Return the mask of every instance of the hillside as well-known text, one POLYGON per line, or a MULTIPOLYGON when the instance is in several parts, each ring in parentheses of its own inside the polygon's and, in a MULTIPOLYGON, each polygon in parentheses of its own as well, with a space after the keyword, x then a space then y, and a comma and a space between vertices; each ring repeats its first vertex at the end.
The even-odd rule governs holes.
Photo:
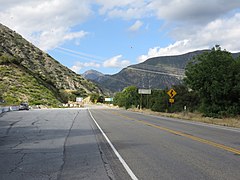
POLYGON ((73 97, 72 92, 80 96, 85 96, 89 93, 93 93, 95 92, 100 93, 101 91, 95 84, 87 80, 66 67, 62 65, 57 61, 27 41, 21 36, 5 26, 0 23, 0 65, 1 71, 6 73, 1 73, 0 86, 0 90, 2 98, 12 98, 16 97, 20 101, 24 100, 27 101, 36 100, 36 97, 32 94, 36 93, 33 87, 29 87, 21 81, 11 69, 15 69, 16 72, 22 73, 34 81, 37 80, 34 86, 41 87, 42 91, 47 91, 51 94, 54 101, 66 101, 66 96, 73 97), (16 88, 14 97, 10 91, 11 87, 15 87, 16 83, 17 84, 22 87, 20 89, 16 88), (18 96, 20 90, 33 92, 22 96, 18 96), (5 81, 8 81, 7 85, 5 81))
MULTIPOLYGON (((120 72, 113 75, 105 75, 97 76, 96 72, 87 72, 88 74, 87 78, 99 84, 100 86, 113 92, 121 91, 123 89, 128 86, 133 85, 137 86, 139 88, 143 88, 160 89, 169 88, 181 82, 185 74, 185 68, 188 62, 195 56, 203 53, 209 50, 203 50, 199 51, 190 52, 185 54, 173 56, 164 56, 151 58, 142 63, 130 66, 121 70, 120 72), (95 75, 90 76, 91 73, 95 73, 95 75), (97 77, 93 79, 91 77, 97 77)), ((240 55, 240 53, 232 53, 233 57, 236 57, 240 55)))
POLYGON ((10 65, 0 65, 0 89, 3 90, 3 96, 4 102, 5 100, 7 104, 17 104, 21 101, 27 101, 31 104, 38 105, 42 104, 51 105, 56 105, 60 103, 60 101, 56 98, 54 93, 39 82, 40 81, 24 70, 13 64, 8 64, 10 65))

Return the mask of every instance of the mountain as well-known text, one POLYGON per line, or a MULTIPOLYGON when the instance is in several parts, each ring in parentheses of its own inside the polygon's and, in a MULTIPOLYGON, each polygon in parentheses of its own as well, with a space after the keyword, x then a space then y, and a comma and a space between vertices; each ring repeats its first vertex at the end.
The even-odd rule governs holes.
POLYGON ((51 99, 55 102, 63 102, 69 97, 73 97, 74 95, 85 96, 90 93, 101 93, 101 90, 93 83, 87 80, 61 64, 46 53, 42 51, 27 41, 20 35, 0 23, 0 70, 1 68, 0 78, 0 98, 7 98, 12 103, 21 101, 38 102, 47 102, 47 99, 51 99), (29 84, 28 81, 33 83, 29 84))
POLYGON ((95 70, 89 70, 85 72, 81 75, 85 78, 93 81, 99 81, 99 78, 104 77, 102 76, 106 76, 104 74, 95 70))
MULTIPOLYGON (((180 55, 170 56, 163 56, 151 58, 141 63, 134 65, 129 66, 121 70, 120 72, 113 75, 102 75, 97 78, 92 79, 85 75, 85 77, 99 84, 103 88, 110 90, 111 92, 115 92, 123 90, 126 86, 134 85, 140 88, 162 89, 166 88, 170 88, 174 85, 179 84, 182 80, 184 76, 185 72, 185 68, 187 64, 193 57, 201 54, 210 50, 201 50, 199 51, 195 51, 180 55)), ((240 53, 233 53, 233 56, 236 57, 240 55, 240 53)))

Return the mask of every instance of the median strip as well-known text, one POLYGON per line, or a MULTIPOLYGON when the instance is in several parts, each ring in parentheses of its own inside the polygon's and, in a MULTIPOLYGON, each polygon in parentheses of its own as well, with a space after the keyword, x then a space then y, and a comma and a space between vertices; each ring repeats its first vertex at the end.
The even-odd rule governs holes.
POLYGON ((220 149, 221 149, 234 153, 238 155, 240 155, 240 150, 221 144, 201 138, 178 131, 173 130, 168 128, 153 124, 150 123, 143 120, 141 120, 129 117, 125 115, 124 115, 114 112, 111 113, 122 117, 123 117, 127 119, 136 121, 142 124, 150 126, 170 133, 175 135, 179 135, 193 140, 196 141, 216 147, 220 149))

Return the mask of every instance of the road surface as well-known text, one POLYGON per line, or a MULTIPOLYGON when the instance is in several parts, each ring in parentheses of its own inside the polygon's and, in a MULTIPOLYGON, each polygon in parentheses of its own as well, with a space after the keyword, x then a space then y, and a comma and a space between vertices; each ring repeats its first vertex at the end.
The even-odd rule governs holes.
POLYGON ((54 179, 124 179, 176 179, 180 180, 195 179, 226 179, 233 180, 240 179, 240 130, 238 129, 195 123, 168 118, 145 115, 122 110, 105 108, 94 108, 86 109, 59 109, 37 110, 11 112, 0 115, 0 179, 8 180, 23 179, 37 179, 41 180, 54 179))

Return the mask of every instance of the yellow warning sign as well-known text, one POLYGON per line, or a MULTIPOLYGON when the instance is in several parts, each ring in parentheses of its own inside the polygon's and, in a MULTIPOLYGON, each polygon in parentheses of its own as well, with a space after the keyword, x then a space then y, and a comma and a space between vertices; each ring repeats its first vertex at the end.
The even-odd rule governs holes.
POLYGON ((176 96, 177 93, 176 92, 174 89, 170 89, 167 93, 170 97, 171 99, 175 96, 176 96))
POLYGON ((172 99, 169 99, 170 104, 171 103, 174 103, 174 99, 170 98, 172 99))

